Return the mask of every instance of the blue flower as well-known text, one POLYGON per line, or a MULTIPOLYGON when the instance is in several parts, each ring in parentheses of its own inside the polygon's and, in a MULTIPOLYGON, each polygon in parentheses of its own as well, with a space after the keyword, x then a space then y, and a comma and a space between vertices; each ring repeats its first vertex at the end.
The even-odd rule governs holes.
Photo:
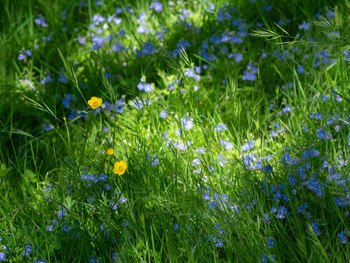
POLYGON ((225 149, 228 150, 232 150, 233 148, 233 144, 230 142, 225 142, 224 145, 225 149))
POLYGON ((140 25, 137 29, 137 31, 139 34, 143 34, 147 32, 147 30, 144 25, 140 25))
POLYGON ((272 173, 272 171, 273 171, 271 166, 267 165, 265 166, 264 167, 264 171, 267 173, 272 173))
POLYGON ((267 242, 267 248, 271 248, 276 244, 274 239, 272 237, 268 239, 267 242))
POLYGON ((247 80, 252 81, 256 80, 256 75, 254 73, 247 71, 245 71, 243 76, 242 79, 243 80, 247 80))
POLYGON ((153 90, 153 86, 151 84, 147 83, 145 85, 144 83, 143 90, 146 92, 151 92, 153 90))
POLYGON ((299 29, 304 29, 302 30, 308 31, 310 28, 310 23, 306 22, 302 23, 304 24, 299 25, 299 29))
POLYGON ((276 207, 272 207, 271 210, 270 214, 271 213, 276 213, 277 212, 277 208, 276 207))
POLYGON ((279 211, 276 217, 279 219, 281 219, 285 218, 285 216, 287 212, 287 208, 286 208, 283 206, 282 205, 279 209, 279 211))
POLYGON ((181 124, 185 126, 184 127, 188 130, 192 129, 194 125, 193 123, 193 119, 191 118, 184 117, 182 118, 181 119, 181 124))
POLYGON ((124 49, 124 46, 119 42, 117 42, 113 45, 112 50, 114 52, 118 52, 124 49))
POLYGON ((94 24, 97 25, 101 23, 105 22, 106 19, 101 15, 97 14, 95 15, 94 15, 92 19, 94 24))
POLYGON ((274 196, 275 199, 277 200, 282 198, 283 196, 280 191, 277 191, 274 196))
POLYGON ((123 205, 125 202, 127 202, 127 198, 123 197, 120 197, 120 200, 123 205))
POLYGON ((94 201, 94 197, 92 196, 90 196, 88 200, 87 198, 87 202, 90 204, 92 204, 94 201))
POLYGON ((206 8, 206 12, 210 12, 215 10, 215 8, 214 4, 213 4, 209 2, 208 5, 210 5, 206 8))
POLYGON ((122 37, 124 37, 126 33, 126 31, 122 29, 122 30, 119 31, 119 35, 122 37))
POLYGON ((243 55, 239 53, 235 53, 237 54, 234 54, 234 58, 235 62, 239 62, 243 60, 243 55))
POLYGON ((152 166, 157 166, 159 163, 159 159, 154 159, 151 163, 152 166))
POLYGON ((290 105, 287 105, 286 107, 282 109, 282 112, 285 113, 292 112, 290 111, 294 110, 294 107, 290 107, 290 105))
POLYGON ((146 42, 141 51, 142 54, 147 55, 152 55, 156 53, 157 51, 157 50, 153 45, 151 42, 146 42))
POLYGON ((29 50, 25 50, 24 53, 29 56, 33 55, 31 54, 33 53, 29 50))
POLYGON ((123 106, 123 102, 122 97, 118 102, 116 106, 116 110, 118 113, 122 113, 124 109, 123 106))
POLYGON ((339 242, 340 243, 344 244, 347 243, 346 236, 345 237, 345 232, 342 232, 338 234, 339 242))
POLYGON ((211 199, 209 195, 209 193, 204 193, 203 196, 203 200, 210 200, 211 199))
POLYGON ((66 215, 66 211, 68 211, 64 208, 63 208, 59 210, 58 213, 58 219, 61 220, 63 216, 64 217, 66 215))
POLYGON ((71 101, 65 98, 63 100, 62 98, 62 103, 65 108, 69 108, 71 103, 71 101))
POLYGON ((313 225, 312 223, 312 228, 314 231, 316 235, 317 236, 321 235, 321 230, 320 232, 318 223, 314 223, 313 225))
POLYGON ((243 80, 253 81, 257 79, 256 74, 258 73, 258 69, 251 64, 248 64, 245 71, 244 72, 242 79, 243 80))
POLYGON ((113 252, 112 261, 113 262, 117 262, 118 260, 118 256, 116 252, 114 254, 113 252))
POLYGON ((0 253, 0 261, 2 261, 6 260, 6 256, 5 253, 1 252, 0 253))
POLYGON ((41 84, 43 85, 49 82, 52 82, 53 81, 50 75, 43 77, 42 81, 41 79, 41 84))
POLYGON ((319 128, 321 129, 317 129, 317 137, 321 139, 330 140, 332 136, 331 137, 331 133, 327 133, 322 129, 324 128, 319 128))
POLYGON ((112 209, 113 210, 117 210, 118 206, 118 203, 114 202, 110 204, 110 205, 112 209))
POLYGON ((135 105, 136 109, 141 110, 143 107, 143 103, 139 101, 138 102, 135 98, 134 100, 134 107, 135 105))
POLYGON ((193 170, 193 173, 198 174, 202 173, 201 172, 201 168, 197 168, 199 169, 193 170))
POLYGON ((319 184, 318 180, 316 178, 314 174, 314 177, 308 181, 307 180, 307 185, 308 189, 313 191, 318 195, 316 196, 321 197, 324 193, 324 186, 326 185, 322 184, 319 184))
POLYGON ((340 198, 336 197, 335 196, 334 200, 337 206, 343 207, 348 206, 349 202, 348 200, 344 200, 340 198))
POLYGON ((227 129, 226 125, 222 124, 218 124, 215 129, 215 131, 219 132, 219 133, 223 130, 227 130, 227 129))
POLYGON ((200 75, 195 74, 194 70, 192 69, 186 69, 184 74, 187 78, 188 77, 195 79, 197 81, 199 81, 201 79, 200 75))
POLYGON ((310 152, 310 156, 312 157, 316 157, 319 156, 320 152, 318 150, 312 149, 310 152))
POLYGON ((255 141, 251 141, 247 143, 246 143, 242 146, 241 151, 244 152, 251 150, 253 147, 254 149, 255 141))
POLYGON ((45 22, 45 18, 41 16, 39 17, 34 20, 34 21, 36 25, 39 25, 46 28, 47 26, 48 28, 48 24, 45 22))
POLYGON ((99 177, 96 179, 99 181, 106 181, 108 178, 105 174, 101 173, 99 177))
POLYGON ((49 131, 55 128, 54 127, 52 124, 45 122, 42 126, 47 133, 49 131))
POLYGON ((23 60, 26 59, 26 55, 21 53, 20 53, 18 57, 19 60, 23 60))
POLYGON ((243 43, 243 40, 239 37, 236 35, 234 35, 231 40, 232 43, 239 44, 243 43))
POLYGON ((59 82, 64 83, 68 82, 67 81, 67 78, 63 75, 61 75, 59 79, 59 82))
POLYGON ((345 61, 350 62, 350 50, 348 49, 343 52, 344 58, 345 61))
POLYGON ((305 150, 307 151, 303 152, 302 156, 301 154, 301 159, 303 160, 307 159, 310 155, 310 150, 305 150))
POLYGON ((160 118, 166 118, 167 116, 167 112, 168 111, 164 110, 160 112, 160 118))
POLYGON ((328 10, 327 14, 326 15, 327 18, 330 18, 335 17, 335 12, 331 10, 328 10))
POLYGON ((334 98, 339 102, 343 101, 342 100, 342 97, 336 94, 335 93, 334 98))
POLYGON ((223 247, 223 244, 222 240, 217 240, 216 245, 216 247, 223 247))
POLYGON ((192 166, 196 166, 200 164, 200 159, 196 158, 198 159, 194 159, 192 163, 192 166))
POLYGON ((78 37, 78 43, 82 45, 86 45, 86 38, 84 37, 78 37))
POLYGON ((223 10, 219 10, 218 16, 217 17, 217 21, 220 22, 226 20, 228 21, 231 20, 231 16, 228 14, 221 11, 223 10))
POLYGON ((115 10, 115 12, 117 15, 122 13, 123 9, 119 7, 118 6, 115 10))
POLYGON ((156 12, 161 12, 163 10, 163 6, 162 3, 158 2, 152 2, 150 6, 148 7, 151 9, 152 9, 156 12))
POLYGON ((227 53, 227 48, 226 47, 222 47, 220 48, 220 52, 222 55, 226 55, 227 53))
POLYGON ((32 249, 30 245, 28 245, 25 247, 25 251, 21 253, 23 254, 22 255, 26 256, 30 256, 29 255, 32 251, 32 249))
POLYGON ((199 154, 204 154, 205 152, 205 148, 203 147, 199 147, 198 146, 197 151, 199 154))
POLYGON ((266 5, 261 8, 262 11, 266 11, 267 12, 272 10, 272 7, 270 5, 266 5))
POLYGON ((265 220, 269 225, 270 221, 270 218, 268 214, 266 213, 265 212, 264 217, 262 220, 263 222, 263 219, 265 219, 265 220))
POLYGON ((93 43, 98 47, 102 47, 104 43, 105 39, 103 37, 97 36, 93 36, 92 39, 92 43, 93 43))
POLYGON ((298 65, 297 68, 297 72, 300 74, 304 73, 304 67, 302 65, 298 65))
POLYGON ((320 120, 321 120, 322 115, 320 114, 322 113, 318 113, 315 115, 315 119, 320 120))

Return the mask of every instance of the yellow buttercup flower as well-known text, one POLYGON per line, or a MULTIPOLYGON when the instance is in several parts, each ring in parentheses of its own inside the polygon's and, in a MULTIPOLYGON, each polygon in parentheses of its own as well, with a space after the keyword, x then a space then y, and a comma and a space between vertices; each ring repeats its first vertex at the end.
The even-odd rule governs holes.
POLYGON ((114 167, 113 172, 114 174, 123 175, 125 172, 127 168, 127 165, 125 161, 124 160, 120 160, 122 161, 116 162, 114 163, 114 167))
POLYGON ((91 100, 88 100, 88 104, 92 109, 96 109, 101 106, 102 102, 102 98, 99 98, 94 96, 89 99, 91 100))
POLYGON ((112 148, 107 149, 107 153, 106 151, 107 155, 109 155, 110 156, 114 154, 114 149, 112 148))

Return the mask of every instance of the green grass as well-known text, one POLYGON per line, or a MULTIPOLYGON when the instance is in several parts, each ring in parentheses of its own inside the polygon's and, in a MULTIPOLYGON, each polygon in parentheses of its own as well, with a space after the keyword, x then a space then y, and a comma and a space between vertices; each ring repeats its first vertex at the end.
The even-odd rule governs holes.
POLYGON ((208 3, 200 1, 176 2, 173 7, 163 1, 163 11, 158 13, 149 9, 150 1, 103 1, 101 7, 88 0, 86 6, 80 6, 78 1, 14 1, 4 0, 0 12, 0 244, 0 262, 5 255, 5 262, 31 262, 43 259, 48 262, 112 262, 113 254, 119 262, 263 262, 265 254, 267 262, 346 262, 350 260, 348 243, 342 244, 338 235, 344 231, 349 240, 349 169, 347 163, 349 152, 349 62, 344 53, 348 48, 350 1, 255 1, 215 1, 215 10, 207 12, 208 3), (101 25, 89 29, 96 13, 107 17, 115 13, 115 8, 128 6, 134 8, 135 14, 129 14, 124 7, 121 25, 111 23, 99 36, 114 36, 97 50, 91 50, 91 37, 101 25), (243 27, 249 35, 239 44, 228 42, 213 45, 211 37, 230 31, 236 36, 243 27), (93 95, 113 104, 113 111, 104 103, 101 112, 94 112, 86 103, 93 95), (150 34, 137 34, 139 14, 144 11, 150 34), (136 51, 144 47, 148 40, 157 48, 156 54, 136 56, 136 51), (256 81, 242 80, 249 63, 257 67, 256 81), (113 164, 124 159, 128 166, 124 175, 113 174, 113 164), (178 47, 178 40, 187 40, 191 44, 174 57, 168 54, 178 47), (188 76, 186 70, 201 66, 200 81, 188 76), (98 178, 103 173, 108 179, 95 182, 83 180, 85 172, 98 178), (154 86, 151 92, 140 91, 137 87, 141 80, 154 86), (40 27, 33 21, 42 14, 49 27, 40 27), (219 12, 232 15, 231 21, 216 21, 219 12), (66 93, 75 96, 68 108, 62 104, 66 93), (185 7, 192 12, 185 22, 178 19, 185 7), (23 60, 18 59, 19 52, 31 49, 32 55, 23 60), (286 207, 288 212, 281 216, 270 211, 274 208, 286 207), (112 52, 116 40, 128 49, 112 52), (331 135, 330 139, 319 138, 320 128, 331 135), (236 61, 228 53, 243 54, 242 62, 236 61), (118 113, 114 107, 123 99, 123 113, 118 113), (312 24, 309 30, 298 29, 306 20, 312 24), (143 109, 135 109, 134 98, 143 103, 143 109), (246 152, 242 147, 253 140, 255 145, 246 152), (41 81, 49 74, 53 81, 42 85, 41 81), (28 244, 32 249, 28 256, 21 255, 28 244), (336 204, 335 197, 344 199, 344 207, 336 204), (50 131, 44 131, 43 123, 54 125, 50 131), (78 37, 86 37, 86 45, 78 44, 78 37), (227 130, 217 131, 218 124, 226 124, 227 130), (269 249, 267 241, 272 237, 276 244, 269 249), (107 148, 114 148, 114 156, 106 155, 107 148), (305 150, 319 151, 305 158, 305 150), (290 19, 284 26, 276 23, 281 19, 290 19), (83 114, 71 118, 71 109, 83 114), (164 31, 164 39, 158 39, 157 31, 164 31), (262 11, 267 3, 272 7, 272 11, 262 11), (240 27, 232 25, 234 19, 240 19, 240 27), (68 79, 64 84, 57 80, 63 75, 68 79), (334 11, 335 17, 326 17, 328 10, 334 11), (160 118, 162 110, 167 110, 167 118, 160 118), (207 55, 203 51, 203 42, 208 44, 207 55), (219 51, 223 45, 227 48, 226 55, 219 51), (326 37, 336 30, 340 36, 326 37), (52 39, 49 43, 41 39, 50 35, 52 39), (304 73, 298 73, 298 65, 303 65, 304 73), (118 35, 121 29, 126 31, 124 38, 118 35), (205 147, 204 153, 198 153, 198 147, 205 147), (282 131, 275 136, 270 136, 274 131, 282 131), (321 8, 320 18, 314 17, 321 8), (314 230, 316 223, 321 234, 314 230), (60 14, 65 9, 65 20, 60 14), (227 9, 219 11, 227 3, 227 9), (253 170, 251 166, 262 165, 253 170), (282 196, 276 198, 277 190, 282 196))

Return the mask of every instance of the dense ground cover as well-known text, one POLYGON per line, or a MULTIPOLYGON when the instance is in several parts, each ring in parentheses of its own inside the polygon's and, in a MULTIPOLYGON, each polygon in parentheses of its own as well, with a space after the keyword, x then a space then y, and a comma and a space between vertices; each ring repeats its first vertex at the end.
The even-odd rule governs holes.
POLYGON ((349 15, 350 1, 291 1, 277 0, 223 1, 50 1, 37 0, 23 1, 2 0, 0 18, 0 261, 9 262, 346 262, 350 260, 349 183, 350 116, 349 69, 349 15))

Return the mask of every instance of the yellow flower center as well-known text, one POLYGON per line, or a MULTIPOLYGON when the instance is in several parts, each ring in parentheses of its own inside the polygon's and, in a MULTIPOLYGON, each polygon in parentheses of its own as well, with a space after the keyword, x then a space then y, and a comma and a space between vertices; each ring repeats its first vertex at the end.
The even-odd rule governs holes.
POLYGON ((107 155, 113 155, 114 153, 114 149, 113 148, 109 148, 107 151, 107 155))
POLYGON ((125 161, 123 160, 119 162, 116 162, 114 165, 113 173, 114 172, 116 174, 120 175, 124 174, 126 169, 127 169, 127 165, 125 161))
POLYGON ((102 105, 102 98, 100 98, 93 96, 89 101, 88 99, 88 104, 92 109, 96 109, 102 105))

